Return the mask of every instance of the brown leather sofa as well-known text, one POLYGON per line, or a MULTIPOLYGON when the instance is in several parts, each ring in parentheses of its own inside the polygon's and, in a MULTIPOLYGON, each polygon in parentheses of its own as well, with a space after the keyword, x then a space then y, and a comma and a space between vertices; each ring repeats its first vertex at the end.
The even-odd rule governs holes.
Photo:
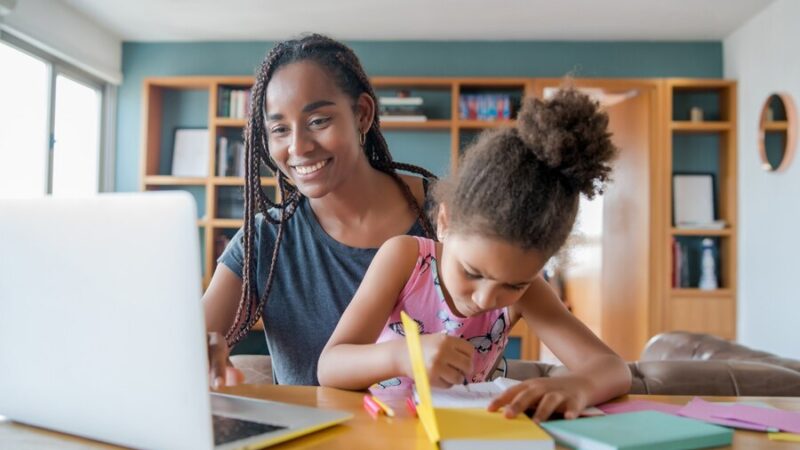
MULTIPOLYGON (((800 396, 800 361, 786 358, 756 350, 709 335, 680 332, 670 332, 653 337, 648 343, 642 353, 639 361, 629 363, 633 379, 630 394, 732 396, 800 396)), ((258 355, 237 355, 231 357, 233 364, 245 373, 246 383, 272 383, 271 364, 269 357, 258 355)), ((565 367, 531 361, 509 360, 506 377, 517 379, 550 376, 566 371, 565 367)))

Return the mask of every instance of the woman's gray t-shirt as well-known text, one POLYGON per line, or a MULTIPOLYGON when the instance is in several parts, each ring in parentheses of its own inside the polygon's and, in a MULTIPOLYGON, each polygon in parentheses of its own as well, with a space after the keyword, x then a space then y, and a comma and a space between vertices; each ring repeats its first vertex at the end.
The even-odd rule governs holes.
MULTIPOLYGON (((273 370, 276 383, 295 385, 318 385, 317 370, 319 356, 363 278, 370 263, 377 252, 376 248, 365 249, 349 247, 337 241, 325 232, 317 220, 307 199, 303 196, 295 213, 284 226, 284 233, 276 264, 272 289, 263 311, 263 318, 268 349, 272 357, 273 370)), ((277 233, 277 225, 272 225, 259 214, 256 218, 255 255, 258 291, 260 296, 265 285, 277 233)), ((243 232, 240 228, 218 260, 241 278, 244 256, 242 241, 243 232)), ((418 220, 406 234, 424 236, 423 230, 418 220)))

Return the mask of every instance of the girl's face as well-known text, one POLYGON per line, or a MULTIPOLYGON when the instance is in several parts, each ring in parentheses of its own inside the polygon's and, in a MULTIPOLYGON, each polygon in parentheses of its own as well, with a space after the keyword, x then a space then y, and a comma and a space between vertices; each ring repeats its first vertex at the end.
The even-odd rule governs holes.
POLYGON ((337 85, 335 81, 323 67, 315 62, 306 60, 288 64, 280 68, 273 75, 266 89, 265 124, 270 155, 278 167, 306 197, 319 198, 334 190, 354 172, 358 164, 368 163, 359 143, 360 135, 370 127, 375 104, 368 95, 362 94, 355 104, 337 85))
POLYGON ((487 311, 501 308, 512 305, 520 299, 532 282, 536 279, 547 260, 545 256, 534 250, 524 250, 511 242, 474 233, 448 232, 446 226, 442 230, 442 223, 440 219, 439 230, 442 235, 442 253, 440 263, 440 277, 445 291, 451 299, 456 313, 465 317, 471 317, 487 311))

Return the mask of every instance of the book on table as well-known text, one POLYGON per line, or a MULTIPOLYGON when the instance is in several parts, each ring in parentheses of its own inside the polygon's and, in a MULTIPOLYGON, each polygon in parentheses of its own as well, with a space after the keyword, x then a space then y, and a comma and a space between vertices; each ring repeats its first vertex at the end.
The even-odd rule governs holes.
POLYGON ((415 386, 419 399, 417 413, 430 441, 438 446, 441 450, 456 449, 501 449, 505 450, 524 449, 554 449, 554 440, 523 413, 510 420, 501 413, 487 411, 485 407, 448 407, 438 406, 434 403, 430 385, 424 363, 418 327, 408 315, 401 313, 414 376, 415 386))
POLYGON ((565 445, 578 450, 641 450, 696 449, 730 445, 732 441, 733 431, 727 428, 684 417, 680 417, 656 411, 639 411, 633 412, 585 418, 544 422, 542 426, 553 436, 560 445, 565 445))

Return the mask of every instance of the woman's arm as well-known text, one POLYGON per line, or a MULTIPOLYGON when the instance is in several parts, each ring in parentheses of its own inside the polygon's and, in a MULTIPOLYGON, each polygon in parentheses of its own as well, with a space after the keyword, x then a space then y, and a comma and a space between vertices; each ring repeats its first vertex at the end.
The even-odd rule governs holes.
POLYGON ((242 281, 239 276, 223 264, 218 264, 210 283, 202 299, 205 317, 206 329, 209 335, 208 349, 211 386, 215 388, 225 385, 234 385, 243 381, 244 377, 240 372, 232 367, 228 360, 229 352, 228 346, 224 337, 234 321, 242 291, 242 281))
POLYGON ((570 371, 560 377, 531 379, 509 389, 491 403, 491 410, 506 405, 506 414, 512 416, 530 407, 536 407, 535 420, 544 420, 557 410, 564 412, 566 417, 574 418, 587 406, 600 403, 628 392, 631 384, 631 375, 627 364, 566 309, 550 287, 543 279, 539 277, 512 309, 516 317, 521 316, 540 338, 566 366, 570 371))

